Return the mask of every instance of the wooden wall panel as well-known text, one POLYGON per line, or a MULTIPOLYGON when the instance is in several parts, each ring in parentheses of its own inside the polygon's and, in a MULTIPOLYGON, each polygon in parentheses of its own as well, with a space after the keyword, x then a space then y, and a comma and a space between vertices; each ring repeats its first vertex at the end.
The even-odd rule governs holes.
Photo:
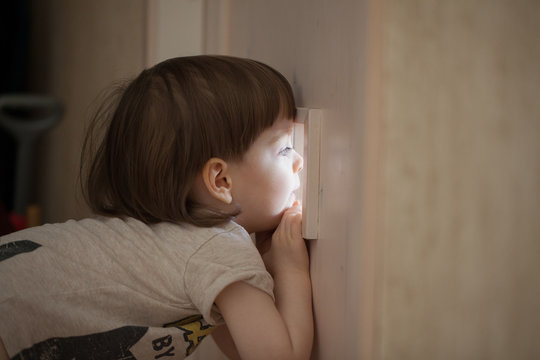
POLYGON ((540 357, 538 334, 540 327, 540 279, 540 123, 540 3, 536 1, 407 1, 387 0, 384 7, 383 24, 383 106, 386 144, 384 222, 384 261, 380 345, 382 359, 531 359, 540 357))

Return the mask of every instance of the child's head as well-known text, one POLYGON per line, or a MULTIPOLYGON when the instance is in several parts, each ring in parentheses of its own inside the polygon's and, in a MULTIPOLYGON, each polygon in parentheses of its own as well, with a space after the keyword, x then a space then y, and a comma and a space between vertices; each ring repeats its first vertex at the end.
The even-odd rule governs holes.
MULTIPOLYGON (((112 107, 102 107, 95 120, 107 120, 104 134, 89 162, 81 164, 86 171, 85 195, 90 206, 97 213, 120 216, 131 216, 148 223, 164 221, 187 222, 203 226, 210 226, 231 219, 243 210, 210 206, 199 201, 199 197, 193 195, 194 185, 210 159, 221 159, 228 163, 239 163, 255 141, 279 119, 293 121, 296 109, 290 85, 282 75, 268 66, 252 60, 220 56, 195 56, 170 59, 144 71, 123 89, 112 107)), ((94 121, 94 126, 85 143, 84 155, 92 148, 98 121, 94 121)))

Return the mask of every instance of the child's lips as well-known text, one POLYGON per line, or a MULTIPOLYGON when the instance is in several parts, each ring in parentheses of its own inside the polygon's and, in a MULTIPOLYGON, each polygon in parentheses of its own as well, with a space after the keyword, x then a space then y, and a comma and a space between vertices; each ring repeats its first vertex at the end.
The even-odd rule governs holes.
POLYGON ((293 192, 292 191, 289 197, 289 203, 291 207, 293 203, 294 203, 296 199, 296 194, 293 192))

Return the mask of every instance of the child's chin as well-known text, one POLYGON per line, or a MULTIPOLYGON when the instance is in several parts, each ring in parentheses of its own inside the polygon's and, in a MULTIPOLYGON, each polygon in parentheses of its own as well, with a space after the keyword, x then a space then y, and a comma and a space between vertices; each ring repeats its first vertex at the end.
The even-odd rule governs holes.
POLYGON ((283 216, 285 212, 293 206, 294 202, 297 199, 293 198, 291 202, 287 202, 287 204, 282 210, 280 213, 274 216, 270 219, 269 218, 268 225, 264 227, 267 229, 261 231, 268 231, 276 229, 280 223, 283 216))
POLYGON ((284 208, 281 213, 274 217, 271 222, 271 226, 269 230, 276 229, 279 225, 281 222, 283 216, 285 212, 288 208, 284 208))

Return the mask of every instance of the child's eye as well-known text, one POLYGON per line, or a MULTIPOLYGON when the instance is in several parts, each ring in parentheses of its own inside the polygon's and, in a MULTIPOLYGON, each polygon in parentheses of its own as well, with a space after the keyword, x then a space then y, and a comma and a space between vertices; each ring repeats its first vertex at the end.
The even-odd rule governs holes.
POLYGON ((292 147, 286 147, 281 150, 280 150, 279 154, 285 156, 289 154, 293 149, 292 147))

